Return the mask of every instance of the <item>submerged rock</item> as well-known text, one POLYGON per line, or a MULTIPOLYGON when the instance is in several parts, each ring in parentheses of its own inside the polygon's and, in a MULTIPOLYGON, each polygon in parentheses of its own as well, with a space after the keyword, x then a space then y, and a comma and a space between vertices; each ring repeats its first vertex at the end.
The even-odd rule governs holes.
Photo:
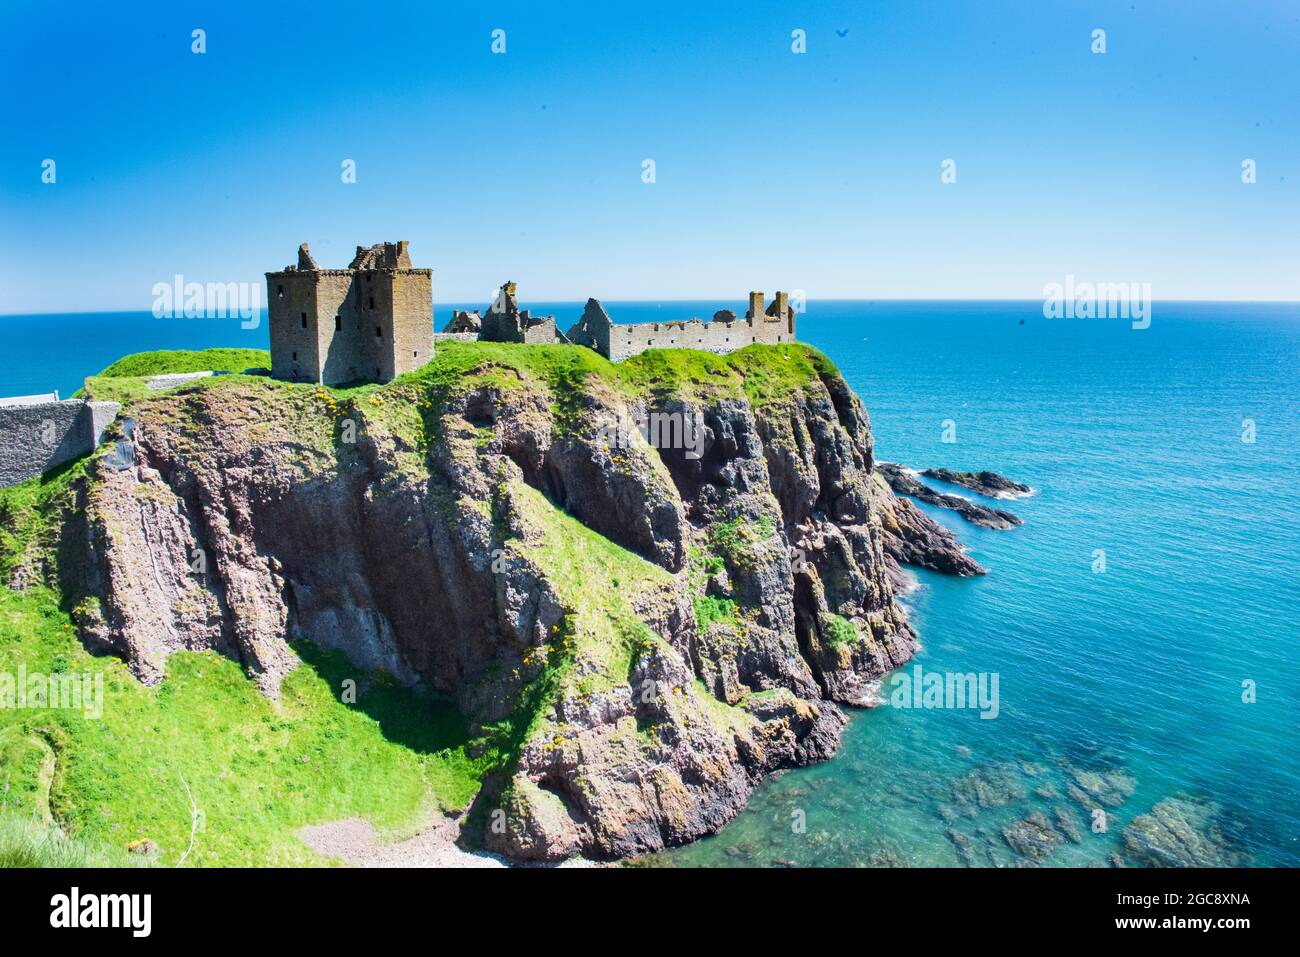
POLYGON ((1059 805, 1053 808, 1053 814, 1056 826, 1071 842, 1078 844, 1083 842, 1085 833, 1074 811, 1063 805, 1059 805))
POLYGON ((1067 785, 1068 793, 1079 803, 1091 811, 1101 807, 1117 807, 1124 803, 1134 792, 1137 781, 1130 775, 1120 770, 1096 771, 1072 768, 1068 770, 1072 779, 1067 785))
POLYGON ((1210 800, 1183 796, 1162 800, 1155 805, 1150 813, 1136 816, 1124 830, 1124 853, 1136 864, 1158 867, 1236 867, 1249 863, 1245 855, 1232 847, 1223 832, 1220 806, 1210 800))
POLYGON ((946 836, 956 849, 959 858, 965 867, 976 867, 977 861, 972 838, 964 833, 955 829, 951 828, 946 831, 946 836))
POLYGON ((1008 845, 1019 854, 1034 860, 1040 860, 1048 856, 1062 843, 1063 839, 1044 814, 1036 810, 1025 818, 1003 828, 1002 833, 1008 845))
POLYGON ((1002 806, 1026 797, 1026 791, 1017 766, 1010 762, 976 768, 958 778, 953 785, 953 794, 958 803, 985 808, 1002 806))

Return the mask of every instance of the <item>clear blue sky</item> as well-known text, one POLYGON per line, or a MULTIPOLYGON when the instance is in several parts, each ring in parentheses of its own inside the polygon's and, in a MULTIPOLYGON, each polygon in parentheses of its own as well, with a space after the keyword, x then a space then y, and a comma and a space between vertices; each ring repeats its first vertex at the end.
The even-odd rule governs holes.
POLYGON ((1300 6, 1292 0, 1231 3, 904 2, 823 4, 666 2, 563 4, 388 3, 314 3, 5 4, 0 16, 0 284, 0 313, 148 309, 155 281, 254 281, 294 260, 297 244, 308 240, 322 265, 345 266, 356 244, 409 238, 416 264, 433 267, 436 301, 484 301, 505 278, 519 280, 524 300, 738 298, 748 289, 803 288, 810 298, 1038 297, 1045 283, 1065 279, 1151 282, 1154 298, 1300 299, 1300 6), (1107 30, 1107 54, 1089 52, 1094 27, 1107 30), (1244 158, 1258 161, 1258 183, 1240 183, 1244 158), (807 54, 790 52, 792 29, 807 30, 807 54), (957 184, 940 183, 940 163, 957 160, 957 184), (207 30, 207 53, 190 53, 193 28, 207 30), (506 29, 507 54, 490 52, 492 29, 506 29), (41 162, 56 159, 57 184, 41 184, 41 162), (342 160, 356 160, 358 182, 340 182, 342 160), (656 160, 657 183, 641 183, 644 158, 656 160))

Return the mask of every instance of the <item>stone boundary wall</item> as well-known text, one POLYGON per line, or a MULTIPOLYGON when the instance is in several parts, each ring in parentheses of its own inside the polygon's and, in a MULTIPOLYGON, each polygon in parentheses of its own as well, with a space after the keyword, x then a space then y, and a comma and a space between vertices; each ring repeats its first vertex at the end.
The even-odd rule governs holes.
POLYGON ((98 446, 104 431, 115 419, 121 407, 118 403, 74 399, 18 405, 0 406, 0 487, 7 487, 38 476, 49 470, 92 451, 98 446))
POLYGON ((618 362, 650 349, 661 348, 686 348, 723 354, 754 344, 778 344, 796 341, 794 313, 789 309, 781 292, 774 306, 775 316, 761 312, 762 293, 751 293, 751 316, 740 318, 721 312, 710 321, 694 318, 686 320, 665 320, 626 324, 614 323, 598 300, 589 298, 582 316, 567 333, 568 341, 593 348, 611 361, 618 362))
POLYGON ((793 341, 793 337, 786 332, 783 321, 760 318, 751 321, 746 319, 705 321, 696 319, 612 325, 609 334, 609 360, 618 362, 653 348, 684 348, 723 354, 731 352, 752 344, 771 344, 793 341))

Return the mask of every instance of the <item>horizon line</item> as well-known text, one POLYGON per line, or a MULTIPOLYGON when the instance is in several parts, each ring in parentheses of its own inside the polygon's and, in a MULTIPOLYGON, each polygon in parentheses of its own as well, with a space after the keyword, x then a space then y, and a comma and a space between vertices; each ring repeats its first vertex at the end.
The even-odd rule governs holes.
MULTIPOLYGON (((956 303, 1042 303, 1042 298, 974 297, 826 297, 804 301, 829 303, 844 302, 924 303, 929 302, 956 303)), ((589 298, 605 304, 684 303, 698 304, 705 298, 642 299, 628 299, 587 297, 582 299, 556 299, 540 298, 529 301, 546 304, 583 305, 589 298)), ((1151 303, 1277 305, 1300 305, 1300 299, 1253 299, 1155 298, 1151 303)), ((0 319, 18 317, 91 315, 123 315, 150 313, 149 308, 127 309, 80 310, 44 312, 0 312, 0 319)), ((432 305, 454 305, 467 301, 459 299, 435 300, 432 305)), ((259 306, 259 312, 266 312, 266 306, 259 306)), ((202 315, 192 318, 207 318, 202 315)), ((717 301, 733 301, 724 299, 717 301)))

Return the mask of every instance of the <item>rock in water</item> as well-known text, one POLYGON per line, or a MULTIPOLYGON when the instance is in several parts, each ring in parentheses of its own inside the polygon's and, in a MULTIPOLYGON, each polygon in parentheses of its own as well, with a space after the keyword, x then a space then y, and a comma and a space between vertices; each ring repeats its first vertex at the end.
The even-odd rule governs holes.
POLYGON ((1067 790, 1074 799, 1091 811, 1101 807, 1119 807, 1133 794, 1136 787, 1136 780, 1130 775, 1120 770, 1095 771, 1069 767, 1068 770, 1072 779, 1067 785, 1067 790))
POLYGON ((1244 855, 1231 847, 1223 832, 1219 805, 1209 800, 1187 797, 1162 799, 1149 814, 1136 816, 1124 830, 1124 851, 1134 863, 1157 867, 1230 867, 1243 866, 1248 863, 1244 855))
POLYGON ((896 494, 911 496, 926 503, 954 511, 973 524, 997 530, 1005 530, 1022 524, 1021 519, 1009 512, 976 504, 960 496, 941 493, 924 484, 902 466, 894 463, 877 463, 877 470, 884 478, 896 494))
POLYGON ((1058 805, 1053 810, 1056 826, 1071 842, 1078 844, 1084 842, 1084 832, 1074 811, 1065 805, 1058 805))
POLYGON ((1017 498, 1032 494, 1033 490, 1030 486, 1013 481, 995 472, 986 470, 977 472, 956 472, 941 468, 925 469, 921 474, 927 477, 968 488, 986 497, 993 498, 1017 498))
POLYGON ((271 697, 298 661, 291 638, 344 651, 357 665, 448 694, 508 758, 487 778, 472 820, 504 822, 481 835, 488 847, 519 858, 616 857, 652 851, 716 831, 736 814, 763 775, 833 755, 846 719, 836 702, 862 701, 869 682, 910 659, 916 643, 891 584, 900 560, 968 575, 981 571, 951 538, 876 479, 867 412, 824 356, 806 347, 762 347, 720 358, 682 352, 682 370, 652 353, 615 366, 584 350, 488 349, 475 343, 446 342, 428 367, 409 378, 351 398, 317 387, 221 376, 134 404, 126 462, 94 459, 65 525, 68 577, 84 642, 120 655, 140 681, 158 683, 173 650, 212 649, 234 658, 271 697), (647 412, 700 423, 700 443, 649 442, 631 423, 647 412))
POLYGON ((972 805, 981 808, 998 807, 1026 797, 1026 792, 1017 766, 1009 762, 979 767, 959 777, 953 784, 953 793, 959 804, 972 805))
POLYGON ((1034 860, 1040 860, 1050 855, 1063 840, 1062 836, 1055 830, 1046 816, 1039 811, 1035 811, 1023 819, 1003 828, 1003 836, 1009 846, 1018 853, 1034 860))

